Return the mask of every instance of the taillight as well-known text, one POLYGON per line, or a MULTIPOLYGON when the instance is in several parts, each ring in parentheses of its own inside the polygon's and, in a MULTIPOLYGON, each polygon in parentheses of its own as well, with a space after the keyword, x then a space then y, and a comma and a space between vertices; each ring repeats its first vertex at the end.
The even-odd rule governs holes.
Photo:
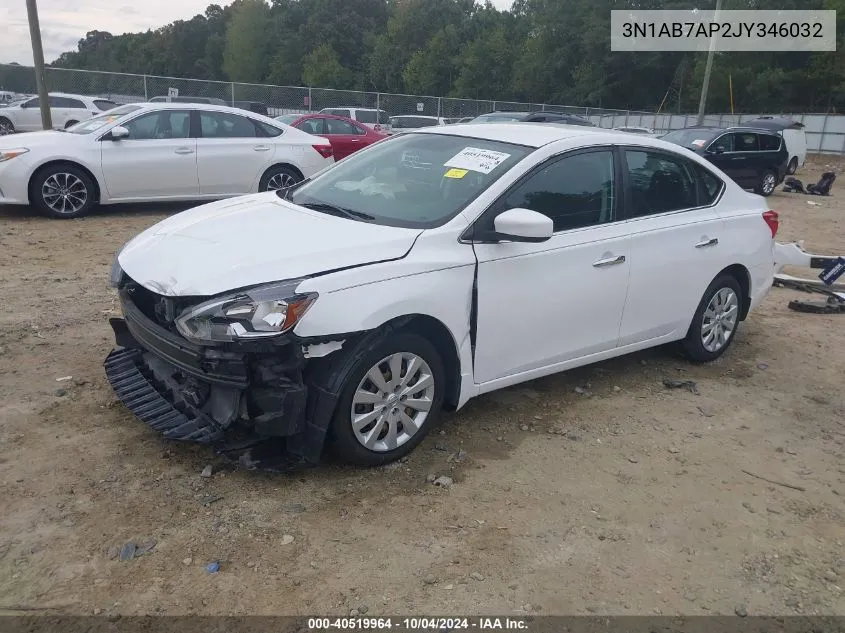
POLYGON ((313 145, 312 147, 324 158, 331 158, 333 155, 333 149, 331 145, 313 145))
POLYGON ((763 213, 762 216, 764 220, 770 229, 773 238, 775 237, 778 231, 779 225, 779 217, 778 213, 772 210, 770 210, 763 213))

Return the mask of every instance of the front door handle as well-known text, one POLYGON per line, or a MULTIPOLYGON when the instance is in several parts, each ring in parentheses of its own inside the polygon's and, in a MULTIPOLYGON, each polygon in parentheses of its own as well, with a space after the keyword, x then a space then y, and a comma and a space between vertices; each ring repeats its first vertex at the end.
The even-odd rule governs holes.
POLYGON ((178 154, 192 154, 194 153, 194 149, 187 147, 180 147, 175 149, 175 153, 178 154))
POLYGON ((593 267, 605 267, 619 264, 623 263, 627 260, 624 255, 614 256, 599 260, 593 263, 593 267))
POLYGON ((257 145, 259 146, 254 146, 254 151, 268 151, 271 149, 270 146, 264 145, 257 145))
POLYGON ((704 240, 694 245, 697 248, 703 248, 711 246, 714 246, 718 244, 718 238, 713 238, 708 240, 704 240))

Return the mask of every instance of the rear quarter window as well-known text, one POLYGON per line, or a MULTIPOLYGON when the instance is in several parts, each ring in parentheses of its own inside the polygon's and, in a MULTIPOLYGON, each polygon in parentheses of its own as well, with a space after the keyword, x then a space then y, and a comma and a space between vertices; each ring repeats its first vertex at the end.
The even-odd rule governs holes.
POLYGON ((708 206, 713 204, 718 198, 724 185, 721 179, 720 179, 703 166, 697 164, 694 166, 699 184, 699 206, 708 206))
POLYGON ((781 145, 781 140, 780 136, 769 134, 760 134, 759 139, 760 151, 776 151, 780 149, 781 145))

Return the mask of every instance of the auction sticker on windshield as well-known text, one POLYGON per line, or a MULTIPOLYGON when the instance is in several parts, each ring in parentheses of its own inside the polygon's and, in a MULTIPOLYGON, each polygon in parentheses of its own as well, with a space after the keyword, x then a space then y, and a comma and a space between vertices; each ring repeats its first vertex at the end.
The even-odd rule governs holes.
POLYGON ((460 169, 452 168, 447 171, 444 175, 445 178, 462 179, 469 171, 465 169, 460 169))
POLYGON ((443 166, 458 169, 463 169, 488 174, 511 156, 511 154, 471 147, 466 147, 443 165, 443 166))

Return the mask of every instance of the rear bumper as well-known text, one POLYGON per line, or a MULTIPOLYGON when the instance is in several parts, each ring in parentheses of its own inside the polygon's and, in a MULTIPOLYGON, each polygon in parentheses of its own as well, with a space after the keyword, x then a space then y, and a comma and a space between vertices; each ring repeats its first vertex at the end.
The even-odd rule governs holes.
POLYGON ((316 384, 306 386, 304 378, 305 361, 300 344, 292 340, 285 344, 261 348, 228 349, 196 346, 153 321, 140 311, 125 291, 120 292, 124 318, 110 320, 117 347, 104 359, 105 373, 119 400, 142 421, 168 439, 212 445, 218 453, 246 467, 282 471, 300 466, 319 463, 336 395, 316 384))

